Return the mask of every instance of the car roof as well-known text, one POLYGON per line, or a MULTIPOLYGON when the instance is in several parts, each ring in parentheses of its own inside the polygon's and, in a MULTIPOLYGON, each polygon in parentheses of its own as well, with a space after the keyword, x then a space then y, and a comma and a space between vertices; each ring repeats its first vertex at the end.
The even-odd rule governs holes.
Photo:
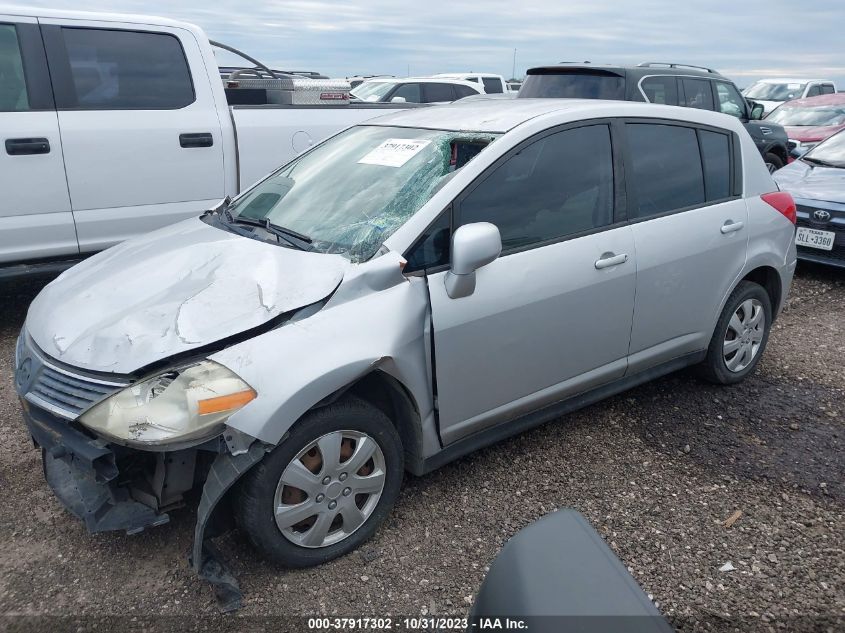
POLYGON ((6 5, 0 4, 0 14, 4 15, 37 17, 42 18, 55 18, 72 20, 121 22, 148 25, 166 26, 189 29, 201 34, 199 27, 189 23, 156 16, 105 12, 59 10, 49 8, 18 5, 6 5))
POLYGON ((479 85, 458 78, 430 76, 428 77, 375 77, 367 80, 363 83, 446 83, 461 85, 468 85, 477 89, 479 85))
POLYGON ((788 101, 784 105, 791 107, 809 107, 829 105, 845 105, 845 93, 834 93, 832 94, 821 95, 788 101))
POLYGON ((460 78, 468 76, 481 76, 498 78, 502 76, 498 74, 490 72, 468 72, 464 73, 440 73, 433 75, 433 77, 444 78, 460 78))
POLYGON ((565 62, 557 64, 534 67, 527 70, 527 75, 564 74, 568 71, 574 71, 588 75, 590 71, 624 77, 631 73, 642 76, 649 75, 669 75, 698 76, 712 78, 725 79, 720 73, 700 67, 680 65, 674 66, 657 64, 642 66, 638 65, 626 66, 622 65, 565 62))
POLYGON ((815 82, 813 83, 822 82, 826 82, 833 83, 832 80, 812 78, 763 78, 754 83, 766 83, 770 84, 789 83, 806 83, 815 82))
POLYGON ((532 119, 556 113, 570 112, 573 120, 604 117, 635 117, 662 118, 707 124, 732 130, 741 125, 738 119, 729 115, 698 109, 625 101, 614 101, 583 99, 541 99, 525 98, 521 99, 460 100, 447 105, 406 110, 366 121, 363 125, 371 125, 422 128, 441 130, 504 133, 532 119))

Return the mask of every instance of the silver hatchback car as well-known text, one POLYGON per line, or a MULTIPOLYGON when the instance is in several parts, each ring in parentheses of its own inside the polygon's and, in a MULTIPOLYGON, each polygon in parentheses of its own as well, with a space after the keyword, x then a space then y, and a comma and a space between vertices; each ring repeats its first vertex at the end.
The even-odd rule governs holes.
POLYGON ((42 449, 46 478, 60 500, 92 530, 139 530, 165 522, 195 484, 203 487, 195 536, 194 565, 202 571, 206 526, 231 517, 271 560, 290 566, 312 566, 348 552, 372 535, 397 498, 404 469, 418 475, 493 442, 682 367, 696 364, 708 380, 728 385, 753 372, 788 291, 795 266, 795 207, 789 194, 779 192, 745 129, 734 117, 692 109, 620 102, 527 99, 459 104, 392 115, 348 129, 301 155, 240 196, 203 215, 110 249, 72 268, 46 287, 32 303, 17 349, 16 382, 30 434, 42 449))

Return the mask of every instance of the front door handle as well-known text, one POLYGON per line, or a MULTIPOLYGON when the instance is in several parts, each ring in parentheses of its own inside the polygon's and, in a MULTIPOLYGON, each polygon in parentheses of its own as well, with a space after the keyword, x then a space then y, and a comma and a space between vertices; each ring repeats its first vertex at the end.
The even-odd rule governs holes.
POLYGON ((213 137, 211 133, 184 133, 179 135, 179 140, 181 148, 192 148, 209 147, 213 146, 213 137))
POLYGON ((50 145, 47 138, 18 138, 16 139, 9 139, 5 140, 5 146, 7 154, 12 155, 23 155, 46 154, 50 152, 50 145))
POLYGON ((741 230, 744 226, 744 222, 740 221, 735 222, 731 220, 727 220, 722 226, 720 230, 722 234, 727 234, 735 232, 741 230))
POLYGON ((612 252, 605 252, 595 263, 595 268, 600 270, 625 263, 628 258, 628 254, 621 254, 617 255, 612 252))

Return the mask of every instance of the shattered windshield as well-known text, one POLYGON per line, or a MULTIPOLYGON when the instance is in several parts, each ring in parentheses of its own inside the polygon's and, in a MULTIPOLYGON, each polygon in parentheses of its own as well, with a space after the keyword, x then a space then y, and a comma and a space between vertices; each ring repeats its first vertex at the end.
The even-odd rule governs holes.
POLYGON ((266 221, 310 238, 309 249, 319 252, 340 254, 355 262, 365 261, 374 255, 386 239, 423 206, 450 177, 498 136, 494 134, 376 126, 357 126, 338 135, 288 164, 235 201, 229 209, 233 215, 254 220, 266 221))

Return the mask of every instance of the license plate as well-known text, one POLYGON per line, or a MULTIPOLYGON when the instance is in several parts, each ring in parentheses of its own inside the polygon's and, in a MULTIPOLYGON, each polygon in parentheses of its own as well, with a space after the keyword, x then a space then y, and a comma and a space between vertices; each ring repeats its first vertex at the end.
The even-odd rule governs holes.
POLYGON ((818 230, 804 227, 797 228, 796 239, 796 244, 802 246, 830 251, 833 247, 835 236, 834 232, 818 230))

